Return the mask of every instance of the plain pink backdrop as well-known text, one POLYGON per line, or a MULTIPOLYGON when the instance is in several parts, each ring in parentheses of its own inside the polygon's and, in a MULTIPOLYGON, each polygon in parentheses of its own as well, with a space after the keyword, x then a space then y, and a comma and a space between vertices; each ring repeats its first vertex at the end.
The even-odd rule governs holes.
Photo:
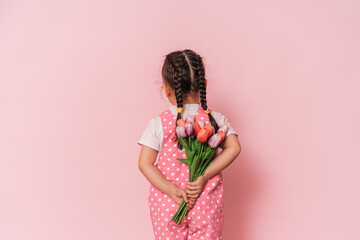
POLYGON ((149 183, 138 169, 139 139, 147 123, 170 104, 160 90, 160 72, 164 55, 175 50, 190 48, 204 57, 208 84, 208 107, 225 114, 238 133, 242 148, 241 154, 224 172, 225 240, 360 240, 360 190, 359 186, 360 100, 360 28, 359 1, 352 0, 242 1, 87 1, 1 0, 0 7, 0 240, 78 240, 153 239, 147 199, 149 183))

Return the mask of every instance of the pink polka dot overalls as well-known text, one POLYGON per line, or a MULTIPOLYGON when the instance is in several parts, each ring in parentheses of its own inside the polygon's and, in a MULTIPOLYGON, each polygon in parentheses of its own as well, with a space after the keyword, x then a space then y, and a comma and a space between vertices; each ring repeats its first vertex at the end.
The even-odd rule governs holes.
MULTIPOLYGON (((187 215, 179 226, 171 220, 180 205, 175 202, 166 194, 162 192, 150 183, 148 198, 148 202, 150 210, 150 215, 154 233, 155 239, 168 240, 178 240, 189 239, 198 240, 202 239, 213 240, 223 239, 224 208, 222 172, 220 172, 208 180, 205 185, 203 191, 199 196, 194 206, 189 210, 187 215)), ((176 117, 172 114, 170 110, 165 110, 160 115, 163 128, 163 142, 158 161, 157 166, 166 178, 180 188, 185 189, 189 176, 188 165, 179 161, 176 158, 186 158, 184 151, 177 148, 177 143, 172 140, 175 133, 176 117)), ((209 118, 200 105, 195 116, 195 120, 200 121, 209 122, 209 118)))

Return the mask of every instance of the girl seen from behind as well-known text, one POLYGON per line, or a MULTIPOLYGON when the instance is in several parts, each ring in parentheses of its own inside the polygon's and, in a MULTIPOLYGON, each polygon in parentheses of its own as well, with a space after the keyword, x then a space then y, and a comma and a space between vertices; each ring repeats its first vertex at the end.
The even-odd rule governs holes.
POLYGON ((167 97, 172 105, 153 118, 146 127, 138 143, 141 147, 138 163, 139 169, 150 183, 148 195, 148 200, 151 221, 155 239, 209 239, 223 239, 224 209, 222 170, 231 164, 239 154, 241 150, 237 132, 233 129, 225 116, 219 112, 213 111, 207 107, 206 92, 207 81, 205 77, 205 70, 201 56, 190 49, 175 51, 166 55, 162 69, 163 87, 167 97), (195 119, 210 123, 216 131, 222 124, 227 124, 229 128, 226 134, 226 140, 223 146, 221 153, 216 156, 204 173, 193 182, 189 182, 189 173, 187 165, 177 160, 177 158, 185 158, 184 149, 178 141, 175 129, 177 120, 186 118, 188 114, 194 115, 195 119), (171 220, 183 199, 187 202, 189 209, 188 213, 184 220, 179 226, 171 220))

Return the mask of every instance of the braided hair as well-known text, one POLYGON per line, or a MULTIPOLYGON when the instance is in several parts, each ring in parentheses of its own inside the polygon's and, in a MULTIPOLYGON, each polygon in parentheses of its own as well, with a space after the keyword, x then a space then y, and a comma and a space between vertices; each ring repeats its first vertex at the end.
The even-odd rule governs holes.
MULTIPOLYGON (((176 100, 178 108, 183 108, 183 96, 193 93, 197 93, 200 89, 200 104, 203 110, 207 110, 206 90, 205 83, 205 71, 202 59, 202 57, 190 49, 186 49, 172 52, 166 55, 162 69, 162 75, 163 79, 168 85, 175 93, 176 100)), ((210 112, 209 115, 209 122, 214 128, 216 133, 219 127, 216 121, 210 112)), ((176 121, 182 119, 181 112, 178 112, 176 121)), ((172 140, 176 142, 178 137, 176 132, 174 128, 175 135, 172 140)), ((181 145, 178 141, 178 148, 181 149, 181 145)), ((176 129, 176 123, 175 126, 176 129)))

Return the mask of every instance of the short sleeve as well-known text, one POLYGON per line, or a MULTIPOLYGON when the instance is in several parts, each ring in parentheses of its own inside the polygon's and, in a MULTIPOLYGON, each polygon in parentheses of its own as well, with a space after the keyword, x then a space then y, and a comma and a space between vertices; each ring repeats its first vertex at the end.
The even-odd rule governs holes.
POLYGON ((214 112, 213 110, 212 114, 215 119, 217 122, 219 126, 219 127, 224 124, 225 124, 226 122, 229 127, 228 131, 226 135, 227 136, 231 134, 236 134, 234 135, 238 136, 238 134, 235 130, 231 125, 227 117, 224 115, 218 112, 214 112))
POLYGON ((154 149, 158 151, 160 150, 159 131, 159 121, 161 121, 160 116, 158 116, 152 119, 151 119, 137 143, 140 145, 145 145, 154 149))

